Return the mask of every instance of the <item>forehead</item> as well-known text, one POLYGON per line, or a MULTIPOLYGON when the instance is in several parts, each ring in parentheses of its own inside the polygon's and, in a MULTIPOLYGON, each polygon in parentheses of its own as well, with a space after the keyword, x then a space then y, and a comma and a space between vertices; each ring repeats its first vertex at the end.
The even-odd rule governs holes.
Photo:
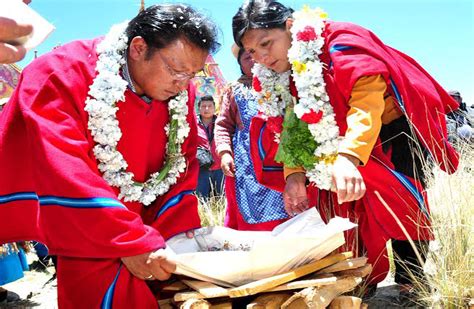
POLYGON ((159 52, 164 55, 173 67, 182 70, 188 70, 193 72, 201 70, 205 63, 205 61, 208 55, 207 51, 202 49, 184 38, 178 38, 170 43, 165 47, 160 49, 159 52))
POLYGON ((281 35, 282 31, 282 29, 276 28, 274 29, 251 29, 245 32, 245 33, 242 37, 241 41, 245 49, 248 50, 253 48, 257 46, 259 42, 266 38, 281 35))
POLYGON ((201 102, 201 106, 206 105, 214 105, 214 102, 209 100, 204 100, 202 101, 201 102))

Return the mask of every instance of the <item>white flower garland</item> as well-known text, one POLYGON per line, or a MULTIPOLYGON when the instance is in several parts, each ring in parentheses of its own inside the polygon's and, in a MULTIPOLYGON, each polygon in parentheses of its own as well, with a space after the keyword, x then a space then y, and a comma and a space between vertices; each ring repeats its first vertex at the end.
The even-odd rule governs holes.
POLYGON ((116 147, 122 135, 116 115, 118 108, 116 103, 124 100, 127 83, 120 75, 120 70, 126 61, 127 38, 125 31, 127 22, 113 27, 97 48, 98 58, 96 69, 98 73, 90 87, 86 101, 85 110, 89 115, 88 127, 96 144, 93 150, 95 156, 99 162, 98 167, 109 185, 120 188, 119 199, 126 201, 137 201, 149 206, 157 197, 166 193, 172 185, 176 183, 179 176, 186 168, 186 161, 181 152, 181 147, 189 133, 190 127, 186 119, 188 112, 187 102, 188 98, 186 91, 181 92, 178 96, 168 102, 168 108, 170 121, 165 128, 168 139, 165 162, 162 170, 151 175, 149 179, 143 183, 135 182, 133 173, 126 171, 128 164, 116 147))
MULTIPOLYGON (((299 97, 299 102, 294 105, 294 111, 298 118, 302 119, 306 115, 322 113, 321 119, 315 123, 309 123, 308 128, 318 145, 314 153, 318 159, 313 168, 306 171, 307 178, 319 188, 329 190, 332 184, 332 167, 337 154, 339 139, 339 129, 335 120, 335 115, 325 88, 326 87, 323 77, 323 64, 319 59, 324 43, 323 31, 325 26, 326 13, 319 9, 311 9, 307 6, 293 14, 294 20, 291 30, 292 36, 292 45, 288 52, 288 57, 292 67, 291 71, 299 97)), ((289 88, 289 72, 279 74, 261 65, 254 65, 253 72, 260 82, 262 90, 257 93, 260 104, 260 111, 268 117, 283 116, 285 108, 292 104, 289 88)))
POLYGON ((289 78, 291 74, 290 71, 280 74, 260 64, 256 63, 252 69, 252 74, 258 78, 261 84, 262 91, 256 93, 259 104, 259 111, 268 117, 275 117, 284 115, 285 109, 288 103, 292 101, 292 97, 289 88, 290 82, 289 78))

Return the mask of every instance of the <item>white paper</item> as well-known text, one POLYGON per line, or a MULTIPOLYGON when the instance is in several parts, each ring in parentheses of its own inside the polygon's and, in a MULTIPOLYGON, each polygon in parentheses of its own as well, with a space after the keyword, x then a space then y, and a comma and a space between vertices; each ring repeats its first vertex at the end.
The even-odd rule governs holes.
POLYGON ((23 45, 27 51, 41 44, 56 28, 31 8, 20 0, 9 0, 0 2, 0 17, 5 17, 14 20, 18 23, 25 24, 30 24, 33 26, 33 30, 31 34, 16 40, 12 43, 23 45))
POLYGON ((183 233, 170 239, 167 243, 167 250, 177 262, 177 273, 224 286, 237 286, 285 272, 323 257, 344 244, 344 237, 343 232, 357 226, 346 219, 334 218, 326 225, 321 218, 315 208, 312 208, 278 226, 271 232, 245 231, 238 231, 223 227, 202 228, 195 231, 195 238, 189 240, 183 233), (231 251, 206 251, 210 249, 233 250, 231 251), (244 247, 247 251, 239 250, 244 247))

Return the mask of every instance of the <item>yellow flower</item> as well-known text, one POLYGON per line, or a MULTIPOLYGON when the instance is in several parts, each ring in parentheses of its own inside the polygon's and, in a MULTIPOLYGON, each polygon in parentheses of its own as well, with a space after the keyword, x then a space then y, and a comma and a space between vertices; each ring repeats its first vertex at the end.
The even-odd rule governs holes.
POLYGON ((326 157, 322 158, 323 159, 325 164, 330 165, 328 164, 333 164, 335 161, 337 157, 337 154, 333 154, 335 155, 324 156, 326 157))
POLYGON ((301 73, 306 71, 307 68, 305 63, 302 63, 296 60, 294 61, 293 62, 293 67, 294 71, 298 74, 302 74, 301 73))
POLYGON ((328 14, 325 11, 318 7, 318 8, 313 9, 309 6, 308 5, 304 5, 301 11, 302 12, 296 12, 297 15, 301 15, 301 17, 311 19, 316 18, 320 18, 324 20, 328 18, 328 14))

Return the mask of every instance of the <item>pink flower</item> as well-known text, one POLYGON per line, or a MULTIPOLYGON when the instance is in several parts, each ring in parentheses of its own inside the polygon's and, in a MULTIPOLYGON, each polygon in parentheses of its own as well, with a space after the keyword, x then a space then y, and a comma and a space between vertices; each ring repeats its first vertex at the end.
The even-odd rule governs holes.
POLYGON ((252 85, 255 91, 260 92, 262 91, 262 88, 261 83, 257 77, 254 77, 253 80, 252 85))
POLYGON ((318 37, 317 36, 314 28, 310 26, 306 26, 303 31, 299 31, 297 34, 297 40, 307 42, 314 40, 318 37))
POLYGON ((283 128, 283 117, 279 116, 275 117, 269 117, 267 121, 267 128, 272 132, 277 133, 281 133, 283 128))
POLYGON ((317 123, 322 119, 323 113, 324 112, 320 111, 316 112, 312 110, 308 113, 304 114, 301 118, 301 120, 309 124, 313 124, 317 123))

